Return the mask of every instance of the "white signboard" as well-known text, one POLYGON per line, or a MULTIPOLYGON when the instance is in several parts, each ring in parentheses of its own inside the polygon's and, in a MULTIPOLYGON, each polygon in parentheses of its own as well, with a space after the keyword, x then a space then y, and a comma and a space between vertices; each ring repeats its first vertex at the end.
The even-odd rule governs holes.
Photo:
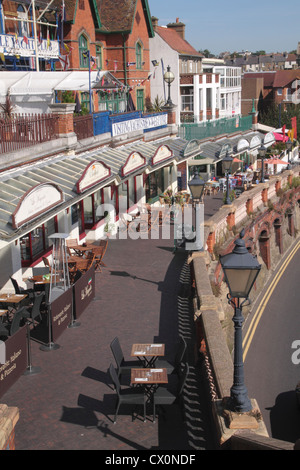
MULTIPOLYGON (((35 43, 33 38, 29 38, 25 39, 22 37, 17 37, 17 39, 15 35, 8 35, 0 34, 0 53, 11 56, 31 57, 35 57, 35 43)), ((37 41, 37 46, 38 56, 42 58, 59 58, 59 42, 45 39, 42 39, 42 41, 37 41)))
POLYGON ((145 117, 112 124, 112 136, 116 136, 142 130, 145 130, 158 127, 167 125, 168 121, 167 120, 167 114, 159 114, 161 115, 145 117))
POLYGON ((170 158, 173 156, 173 153, 169 147, 165 145, 161 145, 157 150, 155 154, 152 159, 152 165, 154 165, 170 158))
POLYGON ((87 167, 84 172, 82 176, 77 183, 77 193, 81 193, 85 190, 106 179, 111 175, 111 169, 103 163, 99 161, 92 161, 87 167))
POLYGON ((146 163, 146 159, 138 152, 132 152, 129 156, 125 164, 122 168, 121 171, 122 176, 126 176, 131 173, 143 167, 146 163))
POLYGON ((27 222, 35 218, 59 204, 63 201, 63 193, 57 186, 51 183, 46 183, 44 184, 39 184, 28 191, 22 198, 12 216, 12 224, 14 229, 18 228, 27 222))

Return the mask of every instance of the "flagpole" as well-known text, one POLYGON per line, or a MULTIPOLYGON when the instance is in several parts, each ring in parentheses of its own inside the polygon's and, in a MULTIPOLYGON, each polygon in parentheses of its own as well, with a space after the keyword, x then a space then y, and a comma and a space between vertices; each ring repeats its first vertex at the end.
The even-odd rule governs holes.
POLYGON ((39 72, 39 64, 38 49, 37 38, 36 19, 35 4, 35 0, 32 0, 33 19, 34 33, 35 54, 36 62, 36 71, 39 72))
POLYGON ((89 94, 90 98, 89 103, 90 110, 90 114, 92 114, 92 99, 91 82, 91 67, 90 54, 90 50, 88 50, 89 69, 89 94))

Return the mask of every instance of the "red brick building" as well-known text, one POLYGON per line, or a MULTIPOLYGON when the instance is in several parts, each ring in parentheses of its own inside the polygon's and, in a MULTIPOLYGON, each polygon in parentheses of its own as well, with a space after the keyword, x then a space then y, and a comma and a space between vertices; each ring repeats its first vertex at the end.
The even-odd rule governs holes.
MULTIPOLYGON (((144 111, 146 102, 150 95, 150 84, 148 79, 150 72, 149 47, 149 38, 154 36, 149 8, 148 0, 64 0, 64 17, 62 11, 63 0, 55 0, 48 4, 48 9, 42 14, 46 4, 36 0, 36 8, 34 13, 26 1, 16 2, 12 0, 3 0, 1 32, 7 36, 9 40, 16 36, 20 45, 19 55, 14 51, 11 57, 7 57, 7 64, 3 64, 3 69, 7 69, 8 65, 12 70, 61 70, 66 69, 72 71, 89 69, 89 55, 85 52, 89 51, 91 70, 108 70, 124 84, 124 91, 130 91, 135 108, 144 111), (38 63, 33 67, 28 48, 34 49, 34 38, 46 40, 44 46, 45 54, 40 53, 38 63), (35 36, 32 20, 35 14, 37 27, 35 36), (28 46, 27 38, 32 42, 32 46, 28 46), (51 56, 50 49, 57 50, 51 56), (11 21, 6 19, 10 15, 11 21)), ((125 110, 119 108, 123 98, 120 94, 121 89, 116 93, 103 89, 98 94, 99 100, 94 96, 95 109, 110 109, 115 112, 125 110)))

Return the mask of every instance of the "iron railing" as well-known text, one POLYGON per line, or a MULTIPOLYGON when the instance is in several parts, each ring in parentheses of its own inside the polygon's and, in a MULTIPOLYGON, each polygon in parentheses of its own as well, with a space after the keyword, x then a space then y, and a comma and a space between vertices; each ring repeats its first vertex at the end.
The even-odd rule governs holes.
POLYGON ((14 114, 9 117, 4 114, 0 114, 0 154, 21 150, 41 143, 53 140, 57 138, 56 127, 57 116, 51 114, 19 115, 14 114))

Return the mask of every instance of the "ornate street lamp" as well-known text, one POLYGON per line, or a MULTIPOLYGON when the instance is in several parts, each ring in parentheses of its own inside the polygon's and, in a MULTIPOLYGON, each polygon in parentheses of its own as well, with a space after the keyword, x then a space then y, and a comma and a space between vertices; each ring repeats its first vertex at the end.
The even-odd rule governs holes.
POLYGON ((193 201, 196 202, 200 202, 202 199, 203 194, 205 186, 205 184, 204 180, 200 178, 197 170, 195 170, 194 173, 193 177, 188 183, 192 197, 193 201))
POLYGON ((224 172, 225 170, 226 180, 226 204, 230 206, 231 202, 229 195, 229 175, 231 168, 233 160, 233 159, 228 151, 227 151, 225 156, 222 161, 224 172))
POLYGON ((171 71, 170 66, 168 66, 163 78, 164 78, 164 80, 168 85, 168 99, 166 105, 171 106, 173 105, 171 98, 170 90, 171 86, 171 83, 175 80, 175 76, 173 72, 171 71))
POLYGON ((290 138, 290 136, 286 142, 286 148, 288 152, 288 169, 292 168, 291 167, 290 162, 290 153, 292 148, 292 144, 293 145, 291 140, 290 138))
POLYGON ((262 170, 261 171, 261 183, 263 183, 265 182, 264 177, 264 161, 267 149, 262 143, 258 150, 258 153, 261 159, 262 170))
POLYGON ((260 271, 261 267, 256 258, 247 249, 243 238, 245 233, 243 229, 239 237, 235 242, 235 246, 232 252, 219 258, 229 290, 227 297, 229 302, 234 308, 234 315, 233 319, 235 332, 234 341, 234 379, 231 389, 230 406, 234 412, 246 412, 250 411, 252 407, 244 381, 244 370, 242 340, 242 327, 244 320, 242 313, 242 308, 247 299, 249 302, 249 295, 260 271))
POLYGON ((200 208, 201 208, 200 204, 202 200, 205 186, 205 181, 199 177, 198 171, 195 169, 193 177, 188 183, 192 198, 195 211, 196 238, 195 249, 200 250, 202 246, 203 240, 201 240, 201 232, 200 225, 201 227, 200 212, 200 208))

